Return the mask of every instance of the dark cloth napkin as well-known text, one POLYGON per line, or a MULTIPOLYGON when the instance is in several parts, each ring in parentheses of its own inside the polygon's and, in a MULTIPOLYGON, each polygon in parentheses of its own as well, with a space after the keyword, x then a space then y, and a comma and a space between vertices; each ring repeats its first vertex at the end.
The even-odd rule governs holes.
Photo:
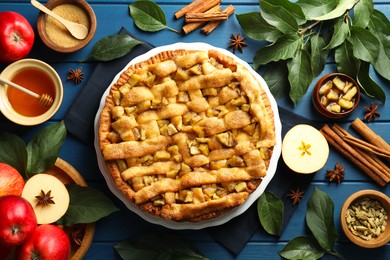
MULTIPOLYGON (((102 62, 97 65, 83 88, 67 112, 64 119, 68 132, 80 140, 88 144, 92 144, 94 139, 94 119, 100 103, 101 97, 117 73, 118 73, 127 65, 129 61, 153 48, 154 47, 150 44, 139 39, 144 43, 135 47, 130 53, 123 57, 107 62, 102 62)), ((236 256, 255 232, 266 232, 261 229, 257 213, 256 203, 254 203, 245 213, 220 226, 207 228, 207 231, 220 243, 236 256)), ((297 207, 292 206, 291 200, 287 196, 291 189, 299 189, 304 192, 313 178, 313 174, 297 174, 291 171, 280 158, 276 173, 266 189, 272 192, 284 201, 285 211, 283 230, 297 207)), ((282 137, 292 127, 298 124, 309 124, 319 128, 320 126, 311 121, 301 117, 284 108, 279 107, 279 112, 282 124, 282 137)), ((133 35, 124 28, 122 28, 119 33, 125 33, 136 39, 133 35)))

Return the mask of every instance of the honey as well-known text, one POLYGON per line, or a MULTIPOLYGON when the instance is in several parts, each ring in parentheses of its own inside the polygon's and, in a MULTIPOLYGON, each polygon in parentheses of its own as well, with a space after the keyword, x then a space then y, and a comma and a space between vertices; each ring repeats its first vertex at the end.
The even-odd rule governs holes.
MULTIPOLYGON (((28 68, 29 69, 24 69, 15 74, 11 81, 28 89, 40 95, 44 93, 48 94, 54 98, 56 94, 55 90, 55 86, 53 81, 47 74, 40 70, 36 69, 28 68)), ((24 116, 31 117, 39 116, 43 114, 49 109, 42 106, 38 104, 38 99, 27 94, 17 89, 12 87, 7 87, 7 93, 8 101, 16 112, 24 116)))

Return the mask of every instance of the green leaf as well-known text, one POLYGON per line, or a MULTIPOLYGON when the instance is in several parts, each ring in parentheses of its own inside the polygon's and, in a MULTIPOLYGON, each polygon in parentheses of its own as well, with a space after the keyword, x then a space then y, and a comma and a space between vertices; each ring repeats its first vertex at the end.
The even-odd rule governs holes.
POLYGON ((310 0, 298 0, 296 3, 301 6, 302 9, 305 15, 305 17, 315 17, 324 15, 335 9, 339 1, 340 0, 314 0, 316 1, 310 0))
POLYGON ((264 19, 259 12, 251 12, 249 13, 241 14, 237 14, 236 17, 240 25, 247 36, 255 40, 261 41, 264 40, 271 42, 274 42, 283 34, 273 26, 267 23, 264 19))
POLYGON ((115 249, 122 259, 130 260, 147 259, 179 259, 188 260, 192 259, 197 260, 207 260, 208 258, 204 257, 192 244, 192 243, 184 239, 178 235, 163 233, 159 234, 156 233, 152 234, 143 235, 135 240, 131 241, 124 241, 114 246, 115 249))
POLYGON ((369 25, 368 24, 369 31, 373 33, 377 37, 379 41, 379 53, 378 58, 374 65, 374 69, 382 76, 388 80, 390 80, 390 37, 387 36, 390 35, 390 22, 384 14, 379 11, 374 9, 374 10, 370 18, 369 25))
POLYGON ((324 39, 318 34, 310 38, 311 56, 311 63, 313 75, 315 77, 320 74, 323 70, 325 66, 328 57, 329 51, 326 49, 324 49, 326 45, 324 39))
POLYGON ((75 224, 86 223, 92 223, 118 210, 108 197, 98 190, 90 187, 83 187, 76 184, 67 184, 66 187, 69 193, 70 197, 70 204, 68 209, 64 216, 56 223, 61 225, 70 226, 75 224))
POLYGON ((299 26, 305 23, 306 21, 305 15, 302 10, 301 6, 288 0, 267 0, 267 2, 275 6, 282 8, 289 11, 295 18, 299 26))
POLYGON ((285 61, 278 61, 280 62, 275 62, 268 66, 264 73, 263 78, 266 82, 271 92, 276 99, 283 98, 288 94, 290 90, 290 86, 288 80, 288 73, 287 66, 285 61))
POLYGON ((390 35, 390 22, 386 16, 386 15, 379 11, 375 9, 374 9, 372 13, 370 18, 370 22, 368 26, 370 31, 375 31, 378 33, 380 33, 386 35, 390 35))
POLYGON ((283 223, 284 213, 284 205, 280 198, 271 192, 266 191, 262 194, 258 200, 257 207, 258 214, 260 222, 262 226, 266 232, 272 235, 279 235, 283 223))
POLYGON ((369 74, 369 70, 370 64, 366 62, 362 62, 360 68, 359 72, 357 76, 357 82, 367 95, 368 95, 375 98, 380 101, 384 104, 386 100, 386 95, 382 88, 374 81, 372 79, 369 74))
POLYGON ((104 37, 97 42, 93 47, 91 56, 96 60, 101 61, 109 61, 123 56, 129 53, 136 45, 141 44, 141 42, 132 38, 132 37, 126 34, 117 34, 115 35, 111 35, 104 37))
POLYGON ((134 21, 135 25, 140 29, 144 31, 154 32, 159 31, 163 29, 168 29, 174 31, 178 33, 177 31, 171 28, 166 25, 166 18, 164 12, 159 5, 152 1, 137 1, 129 5, 130 15, 134 21))
POLYGON ((331 40, 326 48, 328 49, 332 49, 340 45, 345 41, 349 34, 349 27, 348 23, 345 22, 344 19, 338 19, 337 23, 334 26, 333 34, 331 40))
POLYGON ((51 168, 54 165, 66 136, 66 130, 65 125, 63 121, 48 126, 40 130, 27 145, 27 174, 32 174, 39 173, 51 168))
POLYGON ((334 19, 339 17, 345 14, 347 10, 351 9, 356 3, 360 1, 361 0, 340 0, 338 6, 337 4, 336 8, 329 12, 323 15, 315 17, 307 18, 310 20, 319 20, 321 21, 334 19))
POLYGON ((26 173, 27 157, 26 143, 18 136, 14 134, 5 132, 0 135, 0 162, 8 164, 12 166, 19 171, 22 175, 26 173))
POLYGON ((356 77, 360 68, 360 60, 356 58, 353 54, 353 49, 352 45, 349 41, 345 41, 345 42, 335 49, 335 59, 337 66, 337 68, 338 72, 343 73, 349 75, 353 77, 356 77))
POLYGON ((373 0, 360 0, 356 5, 354 8, 354 14, 353 25, 358 27, 365 28, 367 27, 370 19, 371 14, 373 11, 374 7, 373 0))
POLYGON ((265 21, 276 28, 280 31, 286 34, 293 34, 291 35, 297 34, 298 30, 298 24, 294 16, 287 10, 278 6, 273 5, 263 0, 260 0, 260 6, 262 11, 261 14, 265 21))
POLYGON ((254 59, 254 63, 253 65, 256 71, 260 65, 263 65, 273 61, 286 60, 294 57, 297 52, 302 44, 302 40, 300 37, 291 35, 284 35, 278 39, 275 43, 262 47, 256 52, 254 59))
POLYGON ((353 53, 355 57, 364 61, 369 62, 374 65, 379 55, 379 40, 369 31, 360 27, 352 26, 351 29, 351 35, 349 39, 351 41, 353 48, 353 53))
POLYGON ((291 240, 279 253, 280 256, 286 259, 292 260, 307 259, 318 259, 322 257, 325 253, 325 252, 318 244, 314 238, 305 236, 298 236, 291 240))
POLYGON ((306 222, 309 228, 319 244, 322 248, 328 252, 334 252, 334 245, 337 238, 337 232, 334 221, 334 205, 332 200, 326 193, 315 187, 313 194, 309 200, 308 203, 306 215, 306 222))
POLYGON ((301 50, 297 52, 294 58, 293 58, 287 62, 288 71, 288 79, 290 83, 291 89, 289 94, 291 99, 296 106, 297 103, 302 97, 305 94, 313 79, 313 73, 311 67, 311 58, 309 53, 305 50, 301 50))

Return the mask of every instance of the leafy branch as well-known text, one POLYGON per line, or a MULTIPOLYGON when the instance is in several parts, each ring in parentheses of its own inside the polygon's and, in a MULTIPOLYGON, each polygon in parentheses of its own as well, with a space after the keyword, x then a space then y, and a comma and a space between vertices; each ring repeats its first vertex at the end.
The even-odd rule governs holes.
POLYGON ((356 78, 359 85, 367 95, 384 103, 386 99, 384 91, 369 75, 370 64, 380 76, 390 81, 390 71, 386 68, 390 67, 390 22, 384 14, 374 8, 373 0, 299 0, 294 3, 287 0, 259 0, 260 12, 253 12, 236 15, 238 22, 248 37, 258 41, 265 41, 270 43, 260 47, 253 60, 254 69, 258 70, 261 66, 269 65, 264 74, 264 78, 277 99, 288 93, 295 106, 308 89, 314 78, 318 76, 324 69, 327 60, 330 53, 334 53, 334 57, 338 71, 356 78), (283 75, 287 76, 287 80, 279 79, 283 75))

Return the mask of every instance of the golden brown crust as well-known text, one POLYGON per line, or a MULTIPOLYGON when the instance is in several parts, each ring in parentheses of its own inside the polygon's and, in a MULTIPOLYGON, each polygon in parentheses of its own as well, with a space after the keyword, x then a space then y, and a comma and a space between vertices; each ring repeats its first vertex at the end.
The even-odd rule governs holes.
POLYGON ((273 113, 267 94, 251 72, 232 58, 217 51, 173 50, 159 53, 147 60, 128 67, 111 88, 106 100, 99 119, 99 142, 106 165, 117 187, 131 201, 147 212, 173 221, 199 221, 215 217, 245 202, 250 193, 256 189, 266 173, 275 143, 275 133, 273 113))

